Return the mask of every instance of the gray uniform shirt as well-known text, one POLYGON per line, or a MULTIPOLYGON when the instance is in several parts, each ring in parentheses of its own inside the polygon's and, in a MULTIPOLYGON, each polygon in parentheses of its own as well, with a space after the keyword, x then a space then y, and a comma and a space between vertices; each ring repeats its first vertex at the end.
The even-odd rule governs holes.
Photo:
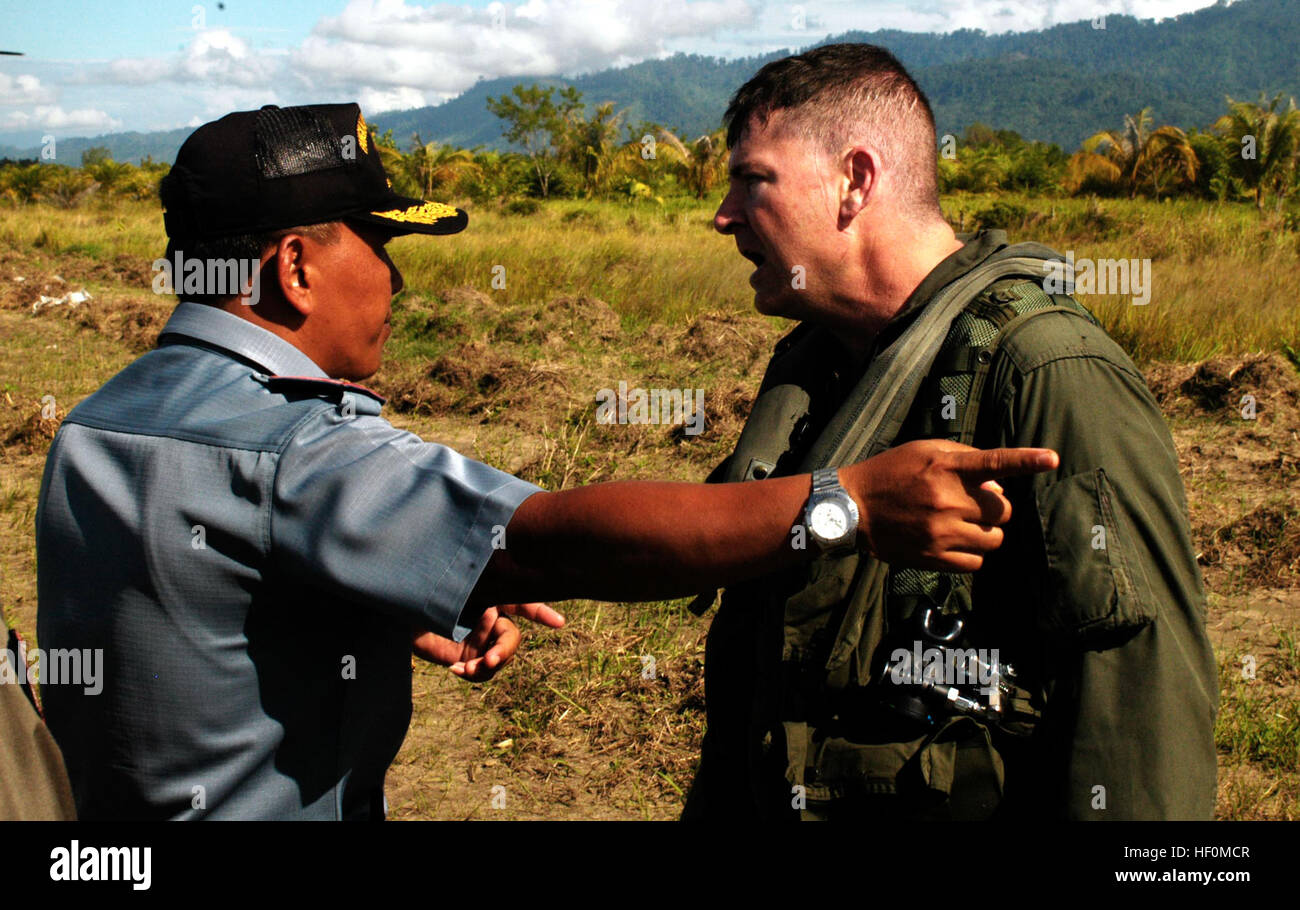
POLYGON ((61 684, 42 687, 49 725, 63 751, 81 818, 371 818, 383 815, 383 777, 403 739, 410 719, 412 626, 463 639, 476 617, 460 614, 515 507, 539 488, 389 425, 380 415, 382 399, 359 386, 331 380, 303 352, 269 332, 219 309, 182 301, 163 330, 156 349, 139 358, 70 412, 48 454, 36 519, 40 646, 45 649, 102 649, 102 689, 61 684))

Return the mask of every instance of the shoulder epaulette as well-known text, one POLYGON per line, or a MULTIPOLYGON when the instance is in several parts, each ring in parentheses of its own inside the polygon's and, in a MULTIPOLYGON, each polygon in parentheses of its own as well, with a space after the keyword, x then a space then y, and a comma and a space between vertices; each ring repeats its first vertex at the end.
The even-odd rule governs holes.
POLYGON ((344 392, 360 393, 373 399, 381 405, 387 400, 376 392, 358 384, 326 377, 273 375, 266 378, 265 384, 272 391, 310 395, 327 396, 334 400, 340 400, 344 392))

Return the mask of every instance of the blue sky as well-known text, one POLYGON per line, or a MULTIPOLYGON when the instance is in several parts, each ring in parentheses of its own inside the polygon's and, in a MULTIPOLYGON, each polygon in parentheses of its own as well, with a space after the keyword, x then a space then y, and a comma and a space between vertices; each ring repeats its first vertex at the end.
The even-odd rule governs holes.
POLYGON ((464 91, 480 77, 568 75, 685 51, 731 57, 806 45, 850 29, 898 28, 913 31, 945 31, 970 27, 992 32, 1036 29, 1110 12, 1160 19, 1210 5, 1210 0, 697 0, 468 0, 456 4, 409 0, 248 0, 90 3, 61 0, 0 0, 0 49, 26 52, 24 57, 0 57, 0 144, 31 147, 44 136, 91 136, 127 130, 149 131, 195 125, 230 111, 279 104, 359 100, 367 114, 439 103, 464 91))

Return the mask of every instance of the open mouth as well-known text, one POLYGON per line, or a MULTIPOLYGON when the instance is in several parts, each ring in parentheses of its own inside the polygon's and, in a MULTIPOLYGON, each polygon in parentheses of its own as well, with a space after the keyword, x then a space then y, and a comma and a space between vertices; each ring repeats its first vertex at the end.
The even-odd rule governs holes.
POLYGON ((761 267, 765 261, 765 257, 760 253, 758 251, 741 249, 740 251, 743 256, 752 262, 757 266, 761 267))

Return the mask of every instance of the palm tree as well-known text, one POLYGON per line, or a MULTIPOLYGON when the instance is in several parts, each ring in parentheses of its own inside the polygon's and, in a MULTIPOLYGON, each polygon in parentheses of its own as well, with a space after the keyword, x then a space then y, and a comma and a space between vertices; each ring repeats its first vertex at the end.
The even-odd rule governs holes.
POLYGON ((1263 211, 1265 193, 1271 191, 1277 193, 1279 205, 1290 191, 1300 152, 1300 114, 1292 97, 1286 107, 1278 110, 1283 95, 1277 94, 1265 108, 1266 96, 1262 93, 1258 102, 1235 102, 1228 97, 1229 113, 1216 120, 1215 129, 1225 140, 1232 171, 1248 189, 1254 189, 1257 209, 1263 211))
POLYGON ((615 112, 613 101, 598 105, 589 120, 582 116, 582 108, 576 108, 567 114, 564 147, 561 155, 580 172, 588 195, 604 187, 608 182, 615 158, 618 152, 617 137, 626 111, 615 112))
MULTIPOLYGON (((699 137, 688 145, 666 128, 657 132, 661 141, 660 146, 666 148, 666 157, 681 182, 698 198, 702 199, 726 177, 729 152, 726 146, 726 130, 721 129, 699 137)), ((638 151, 641 145, 636 144, 638 151)))
POLYGON ((1152 130, 1153 120, 1150 107, 1141 110, 1136 116, 1126 115, 1123 130, 1107 130, 1095 134, 1083 143, 1081 151, 1072 158, 1071 167, 1077 173, 1100 173, 1128 189, 1129 198, 1134 198, 1141 183, 1148 179, 1158 199, 1162 178, 1170 177, 1189 182, 1194 181, 1197 173, 1197 158, 1184 132, 1176 127, 1166 125, 1152 130))
POLYGON ((421 191, 422 198, 429 198, 436 188, 452 185, 464 175, 478 173, 478 165, 471 151, 433 142, 425 143, 417 132, 413 137, 413 150, 405 159, 405 167, 421 191))
POLYGON ((411 196, 417 195, 419 191, 419 186, 416 180, 408 176, 409 165, 407 156, 403 155, 397 147, 381 141, 375 140, 375 146, 390 182, 396 191, 404 195, 411 196))

